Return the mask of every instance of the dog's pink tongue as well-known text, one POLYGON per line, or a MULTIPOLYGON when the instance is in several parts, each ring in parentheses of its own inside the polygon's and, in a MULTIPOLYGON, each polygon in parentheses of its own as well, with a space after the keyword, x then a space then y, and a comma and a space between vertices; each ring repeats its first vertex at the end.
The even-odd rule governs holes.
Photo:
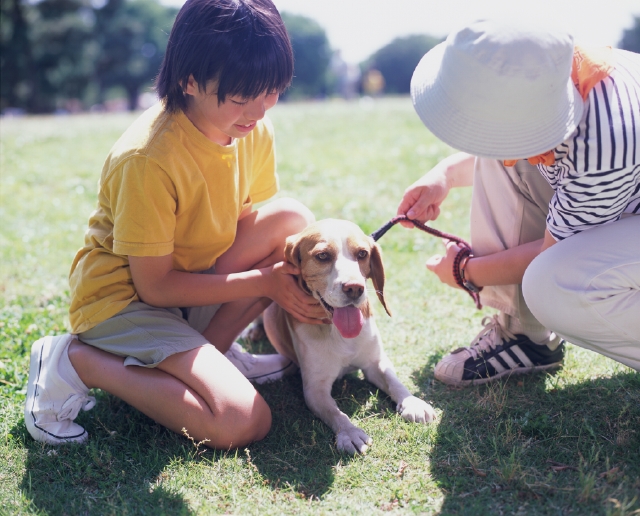
POLYGON ((364 323, 364 319, 361 310, 353 306, 346 306, 348 307, 334 308, 333 317, 333 322, 342 336, 345 338, 353 338, 357 337, 362 329, 364 323))

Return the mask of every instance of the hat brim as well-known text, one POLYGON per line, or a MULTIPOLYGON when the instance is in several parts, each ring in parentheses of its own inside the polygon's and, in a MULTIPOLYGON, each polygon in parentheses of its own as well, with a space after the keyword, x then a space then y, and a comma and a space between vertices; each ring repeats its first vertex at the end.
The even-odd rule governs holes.
POLYGON ((476 156, 497 159, 518 159, 532 157, 551 150, 570 137, 581 120, 584 109, 584 101, 571 81, 567 82, 562 104, 553 111, 553 115, 541 120, 534 117, 509 123, 477 116, 473 113, 463 112, 457 107, 438 79, 439 72, 445 52, 447 42, 445 41, 432 49, 422 58, 414 72, 411 83, 411 96, 415 110, 426 127, 441 140, 452 147, 476 156))

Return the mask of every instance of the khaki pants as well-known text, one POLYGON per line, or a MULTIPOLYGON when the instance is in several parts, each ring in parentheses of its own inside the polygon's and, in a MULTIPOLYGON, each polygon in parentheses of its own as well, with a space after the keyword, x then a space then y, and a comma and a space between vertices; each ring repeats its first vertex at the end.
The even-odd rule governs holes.
MULTIPOLYGON (((552 331, 572 343, 595 351, 640 371, 640 216, 631 216, 616 222, 588 230, 557 243, 534 260, 527 270, 522 285, 484 287, 481 296, 483 304, 501 310, 506 325, 510 331, 527 335, 535 342, 551 344, 552 331)), ((475 166, 471 216, 471 238, 475 256, 480 256, 493 253, 535 240, 543 238, 548 207, 553 191, 538 170, 525 161, 518 161, 515 167, 504 167, 500 161, 478 158, 475 166)))

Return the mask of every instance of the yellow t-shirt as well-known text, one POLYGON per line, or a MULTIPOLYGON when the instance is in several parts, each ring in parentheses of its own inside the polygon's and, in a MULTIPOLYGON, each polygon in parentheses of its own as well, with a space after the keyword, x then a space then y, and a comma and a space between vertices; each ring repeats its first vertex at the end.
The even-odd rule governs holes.
POLYGON ((243 139, 235 140, 228 146, 221 146, 207 139, 182 112, 168 115, 159 103, 141 115, 115 144, 106 160, 99 183, 98 206, 90 218, 84 246, 76 255, 70 273, 71 300, 70 321, 73 334, 80 333, 113 316, 138 298, 130 273, 128 256, 163 256, 173 253, 173 265, 176 270, 194 272, 209 269, 234 242, 238 218, 243 209, 253 203, 268 199, 278 191, 273 131, 270 122, 265 118, 243 139))

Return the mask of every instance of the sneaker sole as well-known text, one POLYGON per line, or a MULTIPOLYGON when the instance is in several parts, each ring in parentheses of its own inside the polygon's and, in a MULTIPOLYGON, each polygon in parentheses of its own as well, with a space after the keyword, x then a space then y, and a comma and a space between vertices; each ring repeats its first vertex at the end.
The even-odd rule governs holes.
POLYGON ((39 379, 41 370, 43 350, 46 343, 50 341, 53 337, 46 337, 35 341, 31 348, 29 378, 24 414, 25 424, 28 431, 34 440, 51 444, 83 443, 88 437, 88 433, 83 428, 83 432, 74 436, 58 436, 47 431, 38 426, 35 421, 36 419, 33 410, 37 393, 37 386, 39 379))
POLYGON ((559 362, 557 363, 531 367, 523 367, 506 370, 491 377, 471 380, 455 380, 451 378, 443 379, 436 377, 437 380, 448 385, 459 387, 463 387, 486 384, 496 381, 506 376, 510 376, 530 374, 546 371, 550 371, 562 368, 563 364, 559 362))

